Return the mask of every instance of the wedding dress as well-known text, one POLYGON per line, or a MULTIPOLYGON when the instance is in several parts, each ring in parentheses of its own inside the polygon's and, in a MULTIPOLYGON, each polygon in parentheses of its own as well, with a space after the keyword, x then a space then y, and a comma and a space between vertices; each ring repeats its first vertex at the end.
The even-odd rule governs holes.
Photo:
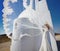
POLYGON ((18 18, 14 20, 13 29, 12 41, 11 46, 11 50, 9 51, 58 51, 57 48, 56 42, 53 30, 53 25, 52 25, 50 13, 47 6, 46 1, 47 0, 40 0, 42 1, 35 0, 35 11, 32 7, 33 0, 30 0, 30 5, 27 6, 26 2, 27 4, 27 0, 23 0, 23 4, 25 8, 25 9, 18 17, 18 18), (48 23, 49 24, 51 28, 48 30, 47 27, 44 26, 44 24, 45 24, 48 23))

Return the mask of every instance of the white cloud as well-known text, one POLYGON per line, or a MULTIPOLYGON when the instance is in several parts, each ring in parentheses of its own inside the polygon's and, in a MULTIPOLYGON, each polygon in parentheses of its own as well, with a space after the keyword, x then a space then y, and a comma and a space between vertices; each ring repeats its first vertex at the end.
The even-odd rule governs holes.
MULTIPOLYGON (((10 31, 9 31, 9 28, 7 26, 9 26, 9 23, 6 23, 12 20, 11 19, 8 19, 7 15, 11 15, 14 12, 13 9, 9 6, 9 2, 10 0, 4 0, 3 5, 4 6, 4 9, 2 11, 3 12, 3 15, 2 16, 3 16, 3 23, 4 25, 3 25, 6 33, 9 34, 10 31), (7 32, 8 32, 8 33, 7 32)), ((16 0, 12 0, 12 2, 16 2, 16 0)))
POLYGON ((13 13, 13 9, 9 6, 9 0, 4 0, 3 4, 4 8, 2 11, 5 15, 9 15, 13 13))
POLYGON ((17 0, 10 0, 12 3, 19 1, 17 0))

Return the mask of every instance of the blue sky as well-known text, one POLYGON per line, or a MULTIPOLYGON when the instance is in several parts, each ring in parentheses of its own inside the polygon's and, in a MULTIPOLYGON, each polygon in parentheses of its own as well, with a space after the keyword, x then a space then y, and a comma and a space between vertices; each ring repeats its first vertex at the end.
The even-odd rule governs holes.
MULTIPOLYGON (((51 13, 53 25, 54 27, 54 31, 58 33, 60 33, 60 0, 47 0, 48 7, 51 13)), ((2 16, 3 12, 2 14, 3 4, 3 0, 0 0, 0 34, 4 34, 5 33, 4 30, 3 26, 3 22, 2 18, 4 18, 2 16)))

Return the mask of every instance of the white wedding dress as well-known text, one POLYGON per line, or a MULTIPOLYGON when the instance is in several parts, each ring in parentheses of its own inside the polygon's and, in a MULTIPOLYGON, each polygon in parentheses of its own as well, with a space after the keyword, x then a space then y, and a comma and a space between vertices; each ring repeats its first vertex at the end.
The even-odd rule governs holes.
POLYGON ((31 8, 33 7, 32 6, 33 0, 30 0, 30 5, 29 6, 25 5, 27 0, 23 0, 23 4, 25 8, 25 10, 19 15, 17 19, 14 20, 13 28, 13 32, 12 39, 11 47, 10 51, 58 51, 57 48, 56 42, 53 30, 53 25, 52 25, 50 13, 47 6, 46 1, 47 0, 40 0, 42 1, 35 0, 35 4, 36 8, 35 10, 31 8), (45 26, 44 28, 44 24, 45 24, 48 23, 49 24, 51 28, 48 30, 45 26))

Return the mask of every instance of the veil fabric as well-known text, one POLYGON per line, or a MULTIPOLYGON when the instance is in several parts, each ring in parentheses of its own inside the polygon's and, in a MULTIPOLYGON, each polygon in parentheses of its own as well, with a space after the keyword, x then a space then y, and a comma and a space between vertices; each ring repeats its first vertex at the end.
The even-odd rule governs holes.
MULTIPOLYGON (((36 0, 35 1, 35 9, 32 8, 33 2, 33 0, 30 0, 30 4, 28 6, 27 4, 27 0, 23 0, 23 5, 25 9, 23 10, 13 22, 13 30, 12 34, 13 33, 11 38, 8 34, 8 37, 10 37, 12 41, 11 43, 11 47, 10 51, 58 51, 55 38, 53 28, 51 17, 49 10, 47 6, 46 0, 40 0, 42 1, 36 0), (48 28, 44 25, 47 24, 51 27, 50 28, 48 31, 48 28)), ((15 0, 16 2, 18 1, 16 0, 15 0)), ((13 0, 12 2, 14 3, 13 0)))

